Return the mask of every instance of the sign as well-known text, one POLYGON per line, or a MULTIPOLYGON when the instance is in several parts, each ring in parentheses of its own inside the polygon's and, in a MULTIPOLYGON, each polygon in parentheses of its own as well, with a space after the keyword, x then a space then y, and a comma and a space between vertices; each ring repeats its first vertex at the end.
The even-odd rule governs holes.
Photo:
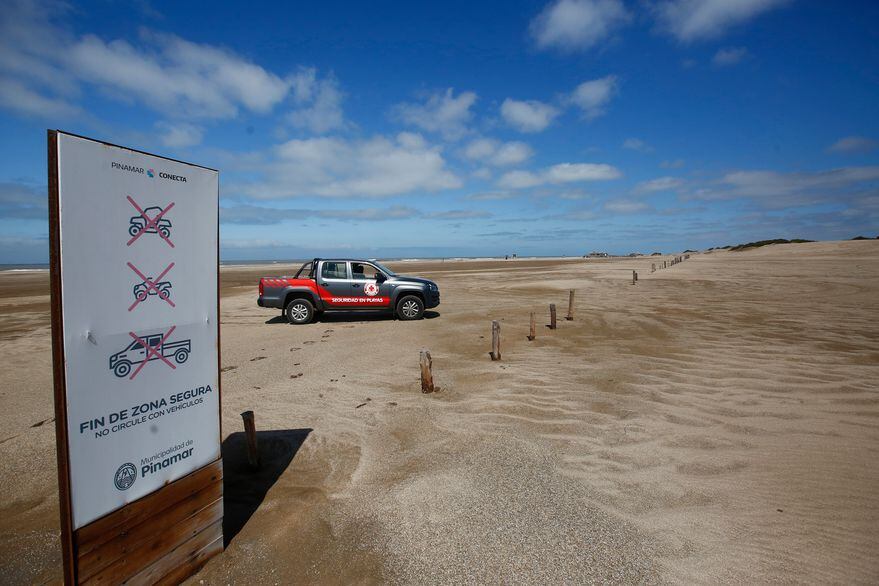
POLYGON ((50 205, 53 293, 53 339, 55 347, 56 406, 59 422, 59 477, 66 486, 69 526, 74 533, 118 510, 220 459, 219 321, 218 316, 218 171, 50 130, 50 205))

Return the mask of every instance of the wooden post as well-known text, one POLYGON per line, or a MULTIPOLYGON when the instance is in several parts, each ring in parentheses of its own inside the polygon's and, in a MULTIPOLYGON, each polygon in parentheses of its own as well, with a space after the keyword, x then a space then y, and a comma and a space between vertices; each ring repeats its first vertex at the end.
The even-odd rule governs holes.
POLYGON ((566 320, 570 321, 574 319, 574 305, 575 291, 570 289, 569 294, 569 303, 568 312, 566 316, 566 320))
POLYGON ((501 359, 500 344, 500 323, 496 320, 492 320, 492 343, 491 358, 493 361, 497 361, 501 359))
POLYGON ((550 304, 550 329, 557 329, 556 310, 556 304, 550 304))
POLYGON ((655 263, 651 263, 651 273, 654 273, 656 269, 655 263))
POLYGON ((432 359, 429 350, 424 349, 420 351, 421 385, 422 393, 431 393, 435 391, 432 373, 432 359))
POLYGON ((249 465, 253 468, 258 468, 260 463, 255 426, 254 412, 250 410, 241 413, 244 423, 247 445, 247 454, 249 465))
POLYGON ((536 317, 535 312, 530 312, 530 332, 528 336, 528 341, 533 341, 536 337, 536 317))

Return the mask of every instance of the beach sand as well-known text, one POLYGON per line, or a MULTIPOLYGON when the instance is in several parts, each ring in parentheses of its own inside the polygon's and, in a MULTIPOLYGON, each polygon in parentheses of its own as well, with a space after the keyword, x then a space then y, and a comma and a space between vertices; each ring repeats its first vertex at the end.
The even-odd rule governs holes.
MULTIPOLYGON (((420 322, 399 322, 383 315, 335 314, 307 326, 288 326, 277 311, 255 306, 257 277, 295 271, 295 267, 233 267, 222 270, 222 387, 228 548, 194 577, 193 583, 420 583, 747 582, 877 583, 879 574, 879 241, 776 245, 743 252, 696 254, 682 264, 650 274, 651 258, 426 262, 398 263, 396 269, 438 281, 443 303, 420 322), (254 409, 264 467, 257 476, 244 468, 240 412, 254 409), (420 393, 418 353, 430 348, 439 393, 420 393), (502 322, 502 361, 489 360, 492 319, 502 322), (576 289, 576 319, 566 322, 568 289, 576 289), (551 301, 559 307, 559 329, 545 328, 551 301), (530 311, 538 313, 537 340, 526 340, 530 311)), ((46 273, 2 273, 0 282, 0 583, 50 582, 61 577, 46 273)))

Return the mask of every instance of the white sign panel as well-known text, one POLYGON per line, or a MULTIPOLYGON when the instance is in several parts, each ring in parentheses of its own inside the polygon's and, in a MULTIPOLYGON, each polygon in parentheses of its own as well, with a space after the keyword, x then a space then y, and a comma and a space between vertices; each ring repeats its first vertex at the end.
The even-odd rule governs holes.
POLYGON ((218 246, 218 172, 212 170, 58 133, 61 278, 70 480, 74 530, 220 458, 217 286, 218 246))

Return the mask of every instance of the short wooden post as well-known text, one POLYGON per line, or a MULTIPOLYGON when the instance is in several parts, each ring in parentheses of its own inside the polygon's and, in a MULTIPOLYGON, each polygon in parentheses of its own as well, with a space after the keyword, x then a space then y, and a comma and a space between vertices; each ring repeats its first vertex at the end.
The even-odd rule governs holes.
POLYGON ((638 276, 636 271, 634 269, 632 272, 632 284, 635 285, 638 279, 638 276))
POLYGON ((651 273, 654 273, 656 269, 656 267, 655 263, 651 263, 651 273))
POLYGON ((557 329, 556 308, 556 304, 550 304, 550 329, 557 329))
POLYGON ((420 351, 421 385, 422 393, 431 393, 435 391, 432 373, 432 359, 429 350, 424 349, 420 351))
POLYGON ((493 361, 501 360, 500 341, 500 323, 496 320, 492 320, 492 344, 491 357, 493 361))
POLYGON ((530 312, 530 332, 528 336, 528 341, 533 341, 536 337, 536 317, 535 312, 530 312))
POLYGON ((248 410, 241 414, 244 423, 247 446, 247 454, 248 462, 251 468, 258 468, 260 464, 255 425, 254 411, 248 410))
POLYGON ((566 316, 566 320, 570 321, 574 319, 574 305, 575 291, 570 289, 569 294, 569 304, 568 311, 566 316))

